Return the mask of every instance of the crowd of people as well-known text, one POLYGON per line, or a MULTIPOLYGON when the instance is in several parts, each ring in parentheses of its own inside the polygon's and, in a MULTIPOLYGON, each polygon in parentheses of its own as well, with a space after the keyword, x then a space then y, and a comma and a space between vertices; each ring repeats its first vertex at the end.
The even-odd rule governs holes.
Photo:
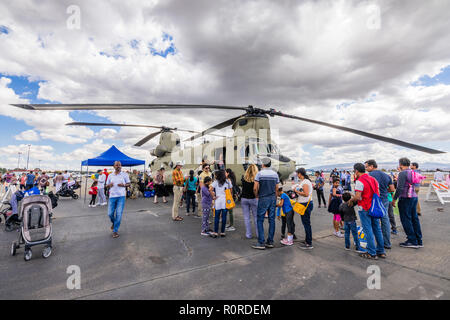
MULTIPOLYGON (((330 190, 328 200, 324 194, 325 177, 323 172, 316 171, 314 183, 303 167, 296 171, 296 181, 290 190, 286 190, 280 182, 279 176, 271 167, 270 158, 262 159, 261 171, 255 164, 249 165, 241 180, 241 188, 237 185, 235 173, 230 169, 222 167, 212 173, 211 164, 204 160, 196 170, 190 170, 186 177, 182 171, 183 163, 177 162, 172 173, 173 192, 172 221, 178 222, 184 219, 179 212, 185 202, 186 214, 201 219, 200 235, 214 238, 225 237, 227 232, 235 231, 233 210, 239 198, 243 214, 246 239, 256 238, 257 242, 251 246, 255 249, 262 250, 274 248, 275 220, 281 221, 281 245, 292 246, 296 240, 294 216, 299 212, 304 229, 305 237, 299 244, 300 249, 313 249, 312 236, 311 215, 314 209, 313 190, 317 193, 318 208, 326 208, 332 215, 333 234, 339 238, 344 238, 345 249, 351 250, 350 236, 353 236, 354 250, 367 259, 386 258, 386 250, 392 250, 391 234, 398 234, 393 208, 398 207, 401 223, 407 239, 399 245, 406 248, 423 248, 422 234, 419 217, 421 210, 418 196, 421 180, 419 165, 404 157, 399 160, 398 173, 388 174, 378 169, 377 161, 373 160, 355 164, 353 168, 353 175, 348 171, 334 169, 330 175, 330 190), (371 212, 374 197, 378 197, 382 204, 385 214, 381 217, 374 217, 371 212), (365 235, 366 247, 362 247, 358 233, 358 216, 365 235), (264 230, 266 218, 268 222, 268 231, 266 239, 264 230)), ((166 180, 165 168, 161 168, 153 175, 134 171, 130 173, 121 171, 121 163, 116 161, 113 172, 99 170, 91 176, 93 181, 88 191, 91 196, 89 207, 108 205, 108 215, 111 221, 112 236, 117 239, 126 198, 136 198, 150 190, 155 205, 160 198, 166 204, 169 192, 166 180)), ((18 176, 8 171, 1 178, 6 187, 17 186, 23 191, 37 186, 43 194, 48 193, 52 179, 56 192, 73 177, 67 172, 58 172, 51 177, 44 172, 33 170, 18 176)), ((438 170, 433 178, 437 181, 443 181, 445 177, 442 171, 438 170)))

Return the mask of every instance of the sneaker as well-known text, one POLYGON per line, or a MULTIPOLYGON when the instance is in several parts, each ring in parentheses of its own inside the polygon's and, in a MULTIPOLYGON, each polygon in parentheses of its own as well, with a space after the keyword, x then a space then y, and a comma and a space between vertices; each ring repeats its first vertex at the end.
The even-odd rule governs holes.
POLYGON ((257 243, 251 246, 251 247, 255 249, 261 250, 265 250, 266 248, 264 245, 257 243))
POLYGON ((378 256, 377 257, 384 259, 386 259, 386 257, 387 257, 385 253, 381 253, 376 255, 378 256))
POLYGON ((227 233, 229 231, 235 231, 236 230, 235 227, 231 226, 229 227, 227 227, 226 229, 227 233))
POLYGON ((105 202, 100 205, 105 206, 108 204, 105 202))
POLYGON ((194 218, 202 218, 202 215, 198 214, 194 214, 194 218))
POLYGON ((209 235, 213 238, 217 238, 218 234, 214 232, 211 232, 209 235))
POLYGON ((419 248, 423 248, 424 246, 422 242, 419 242, 417 246, 419 248))
POLYGON ((412 248, 416 249, 420 247, 418 246, 406 241, 406 242, 398 244, 401 246, 399 247, 412 248))
POLYGON ((271 249, 269 248, 274 248, 274 244, 272 243, 267 243, 266 242, 265 247, 271 249))
POLYGON ((366 251, 361 248, 355 248, 355 252, 360 253, 360 254, 365 253, 365 252, 366 251))
POLYGON ((340 232, 335 232, 333 233, 336 237, 340 238, 343 238, 345 236, 340 232))
POLYGON ((224 233, 220 233, 220 237, 225 237, 227 235, 224 233))
POLYGON ((293 241, 291 242, 286 239, 284 239, 280 241, 281 244, 287 246, 291 246, 293 245, 293 241))
POLYGON ((347 251, 350 251, 350 248, 349 247, 345 247, 346 252, 347 251))
POLYGON ((113 232, 112 237, 114 238, 118 238, 119 236, 120 235, 116 232, 113 232))
POLYGON ((305 243, 301 243, 299 246, 300 249, 306 250, 310 250, 314 248, 312 245, 305 243))
POLYGON ((210 236, 210 233, 208 232, 201 232, 201 235, 204 236, 210 236))
POLYGON ((283 235, 282 233, 280 240, 283 240, 285 237, 284 233, 283 235))
POLYGON ((384 246, 384 249, 389 250, 391 250, 391 247, 387 246, 384 246))

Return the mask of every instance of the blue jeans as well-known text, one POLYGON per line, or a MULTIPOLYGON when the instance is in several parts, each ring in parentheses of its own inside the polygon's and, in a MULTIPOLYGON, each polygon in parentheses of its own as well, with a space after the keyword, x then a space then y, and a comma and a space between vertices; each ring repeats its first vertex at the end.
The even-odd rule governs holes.
POLYGON ((381 221, 381 229, 383 237, 384 245, 384 246, 389 247, 391 247, 390 236, 391 229, 389 216, 388 212, 389 208, 389 201, 386 199, 382 201, 384 206, 386 210, 386 214, 380 219, 381 221))
POLYGON ((358 212, 359 214, 364 234, 365 232, 367 243, 367 250, 369 254, 373 256, 379 254, 385 253, 384 246, 383 236, 381 230, 380 222, 379 219, 369 216, 368 211, 362 210, 358 212))
MULTIPOLYGON (((312 245, 312 236, 311 219, 311 215, 313 208, 313 201, 310 201, 310 202, 305 212, 301 217, 302 223, 304 227, 305 231, 305 240, 306 244, 311 245, 312 245)), ((301 203, 306 206, 308 204, 306 203, 301 203)))
POLYGON ((350 232, 352 233, 354 241, 356 245, 356 249, 361 249, 358 234, 357 229, 357 225, 355 221, 351 221, 353 222, 344 222, 345 238, 345 246, 346 248, 350 248, 350 232))
POLYGON ((110 219, 113 224, 113 232, 118 232, 118 230, 120 226, 124 207, 125 203, 125 196, 121 197, 117 197, 109 198, 108 213, 108 215, 110 219))
POLYGON ((218 233, 220 217, 222 216, 222 222, 221 229, 221 233, 223 233, 225 232, 225 228, 227 217, 227 209, 222 209, 218 210, 215 210, 214 228, 214 232, 217 233, 218 233))
POLYGON ((400 198, 398 204, 400 218, 402 225, 407 237, 407 241, 415 245, 422 244, 422 235, 420 223, 416 209, 417 207, 418 198, 417 197, 413 198, 400 198))
POLYGON ((264 230, 264 223, 265 213, 268 212, 269 227, 269 231, 267 241, 267 243, 273 244, 273 240, 275 231, 275 215, 276 199, 275 195, 270 197, 263 197, 259 198, 258 202, 257 213, 257 219, 258 239, 258 243, 263 246, 265 241, 264 236, 265 235, 264 230))
POLYGON ((191 203, 192 203, 192 212, 195 212, 195 190, 187 190, 186 195, 186 205, 187 213, 189 213, 189 211, 191 203))

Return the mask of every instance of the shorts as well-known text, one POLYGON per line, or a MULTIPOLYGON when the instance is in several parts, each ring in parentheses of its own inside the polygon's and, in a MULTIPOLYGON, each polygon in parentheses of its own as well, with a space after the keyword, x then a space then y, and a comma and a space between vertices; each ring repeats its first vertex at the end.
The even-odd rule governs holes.
POLYGON ((333 221, 340 222, 342 219, 340 214, 333 214, 333 221))

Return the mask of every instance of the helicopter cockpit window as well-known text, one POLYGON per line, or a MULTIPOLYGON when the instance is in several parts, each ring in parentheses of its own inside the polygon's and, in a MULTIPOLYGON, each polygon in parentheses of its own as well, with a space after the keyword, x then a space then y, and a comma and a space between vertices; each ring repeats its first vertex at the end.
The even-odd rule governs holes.
POLYGON ((245 147, 241 147, 240 152, 240 157, 243 158, 248 158, 250 155, 250 146, 248 145, 245 147))
POLYGON ((268 144, 268 150, 270 154, 280 154, 280 152, 278 146, 277 146, 273 144, 268 144))
POLYGON ((250 145, 249 145, 251 150, 254 155, 259 154, 266 154, 270 153, 268 146, 264 141, 250 141, 250 145))

